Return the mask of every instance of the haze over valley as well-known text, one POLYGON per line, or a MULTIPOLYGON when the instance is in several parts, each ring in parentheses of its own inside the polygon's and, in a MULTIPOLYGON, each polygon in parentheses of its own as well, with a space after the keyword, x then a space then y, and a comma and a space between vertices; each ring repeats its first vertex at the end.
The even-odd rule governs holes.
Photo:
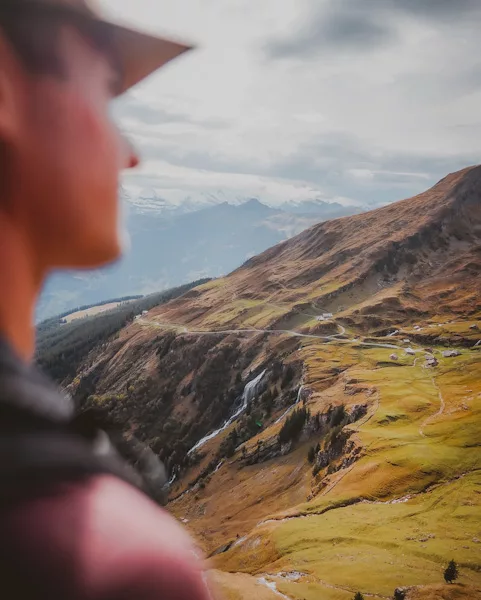
POLYGON ((273 245, 298 233, 313 223, 340 216, 362 212, 366 207, 319 201, 289 202, 278 208, 270 207, 256 199, 224 200, 222 195, 190 203, 170 204, 150 192, 150 196, 124 200, 126 207, 125 227, 129 238, 124 256, 119 263, 108 268, 90 272, 58 273, 47 282, 36 313, 39 321, 81 306, 93 304, 112 298, 157 292, 204 277, 219 277, 238 267, 249 258, 273 245))

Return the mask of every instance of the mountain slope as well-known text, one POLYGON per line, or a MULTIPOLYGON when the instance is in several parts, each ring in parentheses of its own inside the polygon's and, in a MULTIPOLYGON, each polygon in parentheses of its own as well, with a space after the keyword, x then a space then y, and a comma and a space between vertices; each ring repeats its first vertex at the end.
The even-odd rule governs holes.
POLYGON ((185 523, 211 558, 212 578, 233 598, 249 598, 260 589, 269 597, 276 597, 274 589, 291 599, 351 599, 357 590, 381 598, 392 597, 395 587, 409 586, 406 598, 481 598, 480 532, 481 504, 481 295, 479 275, 481 264, 481 167, 475 167, 448 176, 428 192, 372 212, 323 223, 251 259, 231 275, 195 288, 180 298, 156 308, 120 332, 118 337, 92 351, 75 378, 63 381, 81 407, 92 407, 147 443, 164 459, 172 476, 170 510, 185 523), (451 557, 459 563, 461 584, 442 587, 442 570, 451 557))
MULTIPOLYGON (((473 300, 479 297, 479 284, 470 280, 481 271, 481 236, 479 220, 479 190, 480 170, 479 166, 448 176, 427 192, 415 197, 371 212, 319 224, 293 238, 270 249, 249 261, 221 284, 213 283, 211 291, 207 288, 194 304, 188 299, 185 314, 179 305, 174 306, 180 317, 190 319, 192 314, 212 314, 214 320, 232 304, 232 298, 241 299, 245 296, 263 302, 286 303, 286 315, 309 308, 318 313, 319 309, 355 320, 353 305, 367 301, 369 306, 393 304, 391 312, 396 313, 396 308, 422 315, 427 300, 435 310, 460 312, 473 309, 473 300), (440 286, 444 297, 438 297, 440 286)), ((367 312, 367 306, 362 306, 357 309, 367 312)))
POLYGON ((268 207, 255 199, 237 206, 224 203, 193 212, 172 216, 154 211, 142 212, 136 208, 131 211, 128 220, 128 228, 131 239, 131 248, 120 263, 103 270, 93 272, 55 275, 47 284, 41 299, 38 314, 40 320, 78 306, 99 302, 106 298, 134 294, 147 294, 200 278, 224 275, 241 264, 247 259, 268 247, 297 233, 323 218, 318 214, 304 216, 292 214, 268 207))

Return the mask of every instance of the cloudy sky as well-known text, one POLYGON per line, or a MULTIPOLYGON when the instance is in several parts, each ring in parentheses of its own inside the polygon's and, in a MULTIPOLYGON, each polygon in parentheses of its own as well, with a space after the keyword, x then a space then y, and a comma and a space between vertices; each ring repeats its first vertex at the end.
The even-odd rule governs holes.
POLYGON ((376 204, 397 200, 423 190, 449 172, 481 161, 481 2, 474 0, 139 0, 101 0, 106 11, 119 19, 199 45, 196 51, 179 58, 118 102, 114 111, 123 128, 139 148, 144 161, 141 169, 125 177, 124 185, 132 197, 155 194, 172 202, 201 199, 213 195, 222 199, 255 197, 273 204, 288 200, 317 198, 376 204))

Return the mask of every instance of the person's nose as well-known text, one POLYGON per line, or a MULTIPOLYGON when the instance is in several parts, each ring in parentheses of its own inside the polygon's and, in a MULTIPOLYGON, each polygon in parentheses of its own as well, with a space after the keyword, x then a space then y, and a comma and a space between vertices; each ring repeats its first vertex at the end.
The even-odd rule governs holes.
POLYGON ((122 169, 131 169, 137 167, 140 163, 140 158, 138 154, 131 141, 121 134, 121 138, 123 149, 122 169))
POLYGON ((134 145, 130 144, 127 165, 126 169, 131 169, 137 167, 140 163, 140 158, 136 150, 133 146, 134 145))

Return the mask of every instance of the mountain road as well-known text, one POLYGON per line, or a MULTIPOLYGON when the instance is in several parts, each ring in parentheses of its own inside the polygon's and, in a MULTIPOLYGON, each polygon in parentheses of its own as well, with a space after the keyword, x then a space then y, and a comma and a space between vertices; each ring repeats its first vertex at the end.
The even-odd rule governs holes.
POLYGON ((335 341, 339 343, 344 343, 348 344, 355 343, 363 346, 402 350, 404 347, 393 344, 370 342, 356 341, 349 339, 340 339, 340 336, 345 335, 346 329, 342 326, 337 324, 340 333, 328 336, 316 334, 298 332, 293 330, 275 329, 262 329, 254 328, 236 329, 214 330, 189 330, 186 326, 178 324, 159 322, 144 318, 140 318, 135 322, 139 324, 157 327, 163 329, 174 329, 184 334, 195 335, 226 335, 261 334, 265 333, 275 335, 286 335, 306 339, 317 339, 329 342, 335 341))

